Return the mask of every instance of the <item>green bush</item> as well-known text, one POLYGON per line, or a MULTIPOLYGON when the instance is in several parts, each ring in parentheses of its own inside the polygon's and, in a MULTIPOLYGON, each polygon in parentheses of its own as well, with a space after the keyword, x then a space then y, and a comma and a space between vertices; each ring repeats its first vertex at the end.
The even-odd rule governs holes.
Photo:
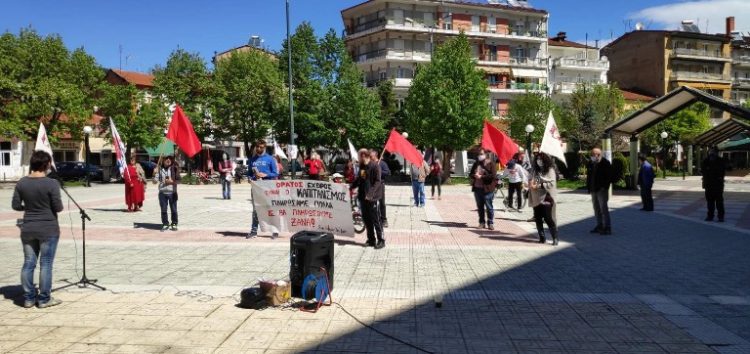
POLYGON ((629 161, 622 153, 618 152, 614 154, 612 164, 612 179, 613 183, 617 183, 625 180, 626 174, 629 174, 629 161))

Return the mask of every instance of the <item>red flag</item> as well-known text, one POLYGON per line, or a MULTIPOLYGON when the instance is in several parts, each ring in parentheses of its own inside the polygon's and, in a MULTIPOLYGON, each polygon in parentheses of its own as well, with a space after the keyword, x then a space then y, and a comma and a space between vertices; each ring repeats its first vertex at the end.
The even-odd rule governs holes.
POLYGON ((499 161, 504 164, 509 161, 518 150, 518 146, 512 139, 485 120, 484 124, 482 140, 482 148, 493 152, 498 155, 499 161))
POLYGON ((202 149, 201 144, 196 134, 190 121, 179 105, 175 105, 175 109, 169 129, 166 137, 177 145, 187 156, 192 158, 195 155, 202 149))
POLYGON ((385 145, 384 150, 393 153, 397 153, 403 156, 405 159, 418 167, 422 166, 424 162, 423 157, 419 150, 393 128, 390 133, 389 137, 385 145))

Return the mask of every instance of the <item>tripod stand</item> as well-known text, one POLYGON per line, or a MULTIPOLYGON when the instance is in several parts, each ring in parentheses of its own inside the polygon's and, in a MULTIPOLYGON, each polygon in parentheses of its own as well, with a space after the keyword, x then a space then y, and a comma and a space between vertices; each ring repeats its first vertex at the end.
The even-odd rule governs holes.
POLYGON ((78 286, 80 288, 88 288, 89 285, 93 287, 97 288, 101 290, 106 290, 106 288, 96 284, 97 279, 88 279, 86 275, 86 232, 85 234, 86 226, 86 220, 92 221, 86 212, 71 196, 67 190, 62 184, 62 182, 60 182, 61 188, 78 209, 80 214, 82 224, 83 256, 83 272, 82 276, 80 280, 74 283, 70 283, 61 287, 56 288, 51 291, 55 291, 67 288, 74 286, 78 286))

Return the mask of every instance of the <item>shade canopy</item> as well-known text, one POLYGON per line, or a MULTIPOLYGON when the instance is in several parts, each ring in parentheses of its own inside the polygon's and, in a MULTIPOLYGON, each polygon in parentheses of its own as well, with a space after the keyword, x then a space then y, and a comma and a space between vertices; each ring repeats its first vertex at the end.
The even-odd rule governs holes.
POLYGON ((735 118, 731 118, 714 127, 695 138, 694 142, 696 145, 707 146, 714 146, 727 140, 742 132, 750 132, 750 122, 735 118))
POLYGON ((518 68, 513 68, 512 71, 514 77, 538 78, 547 78, 547 70, 534 69, 518 68))
POLYGON ((171 141, 165 138, 158 146, 151 148, 146 148, 148 155, 152 157, 155 156, 169 156, 174 154, 175 148, 175 144, 171 141))
POLYGON ((606 134, 616 133, 636 136, 679 111, 696 102, 702 102, 707 104, 712 107, 718 108, 730 113, 735 116, 750 120, 750 111, 741 107, 728 102, 718 97, 709 94, 703 91, 687 86, 683 86, 670 92, 664 96, 657 99, 639 110, 616 122, 608 126, 605 130, 606 134))

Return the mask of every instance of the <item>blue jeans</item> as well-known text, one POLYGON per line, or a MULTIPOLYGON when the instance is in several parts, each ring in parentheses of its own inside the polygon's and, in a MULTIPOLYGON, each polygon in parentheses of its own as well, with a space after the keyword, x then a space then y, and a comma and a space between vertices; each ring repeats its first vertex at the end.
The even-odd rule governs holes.
POLYGON ((425 192, 424 187, 425 183, 423 182, 416 181, 412 181, 412 186, 415 206, 424 206, 425 204, 425 192))
POLYGON ((51 296, 52 276, 53 263, 59 239, 59 234, 45 239, 22 239, 24 255, 24 261, 21 274, 21 282, 24 293, 24 300, 41 304, 48 302, 51 296), (33 278, 38 258, 40 265, 39 290, 38 296, 34 285, 33 278))
POLYGON ((478 213, 479 219, 479 223, 483 225, 485 224, 490 225, 494 225, 494 205, 493 207, 494 192, 486 192, 481 189, 474 189, 474 195, 478 213), (486 219, 485 216, 485 211, 486 213, 486 219))
POLYGON ((231 199, 231 181, 227 180, 225 176, 222 176, 221 179, 222 189, 222 193, 223 199, 231 199))
POLYGON ((167 207, 168 205, 171 213, 172 225, 178 225, 177 202, 177 194, 168 194, 160 193, 158 194, 161 212, 161 219, 163 225, 170 225, 167 212, 167 207))

